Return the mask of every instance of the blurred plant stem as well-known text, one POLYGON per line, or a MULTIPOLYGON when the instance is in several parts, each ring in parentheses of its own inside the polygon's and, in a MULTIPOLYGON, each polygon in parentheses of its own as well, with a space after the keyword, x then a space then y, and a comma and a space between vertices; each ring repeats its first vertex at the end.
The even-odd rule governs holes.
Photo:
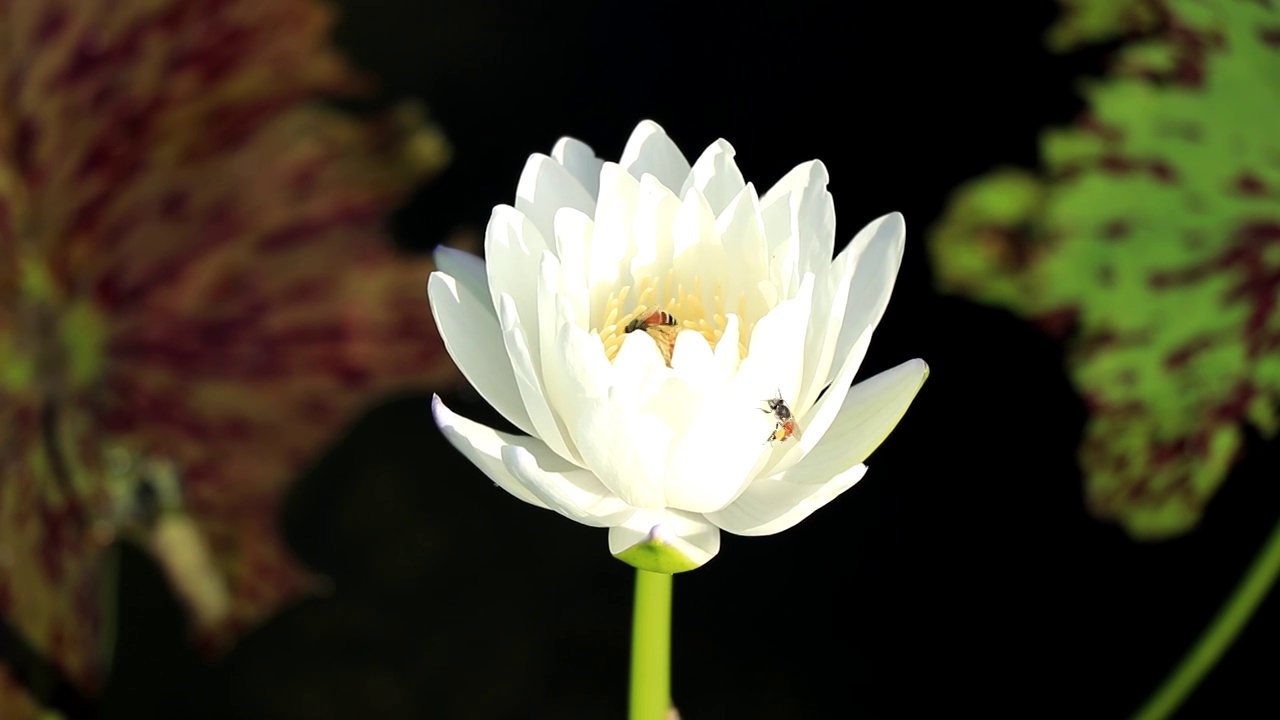
POLYGON ((632 657, 630 679, 629 720, 667 720, 671 705, 670 682, 670 661, 673 576, 637 569, 632 634, 632 657))
POLYGON ((1161 720, 1171 716, 1218 662, 1247 623, 1280 574, 1280 519, 1244 576, 1211 623, 1184 657, 1174 671, 1135 714, 1132 720, 1161 720))

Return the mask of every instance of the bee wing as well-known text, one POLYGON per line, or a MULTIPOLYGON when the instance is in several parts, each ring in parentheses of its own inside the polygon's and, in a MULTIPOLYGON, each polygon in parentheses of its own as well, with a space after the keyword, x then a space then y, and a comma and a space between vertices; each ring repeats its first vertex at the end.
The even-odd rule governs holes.
POLYGON ((674 348, 676 336, 679 331, 679 327, 659 325, 652 325, 645 328, 645 330, 656 342, 667 367, 671 367, 671 359, 674 348))

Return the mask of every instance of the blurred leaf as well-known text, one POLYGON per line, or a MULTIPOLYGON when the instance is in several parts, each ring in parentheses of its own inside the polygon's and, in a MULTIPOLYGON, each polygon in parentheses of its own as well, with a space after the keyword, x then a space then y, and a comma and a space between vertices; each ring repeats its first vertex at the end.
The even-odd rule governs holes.
MULTIPOLYGON (((133 537, 154 552, 192 613, 193 627, 215 648, 313 584, 280 544, 274 513, 283 488, 360 409, 385 392, 450 385, 458 376, 440 344, 422 294, 430 263, 396 256, 381 235, 382 219, 416 183, 439 170, 449 151, 441 136, 413 106, 372 120, 358 120, 324 108, 318 100, 359 91, 364 84, 327 45, 332 17, 314 0, 128 0, 124 2, 9 0, 0 5, 6 40, 0 55, 0 363, 0 613, 40 652, 89 693, 97 689, 110 648, 101 608, 112 591, 102 563, 104 550, 120 537, 133 537)), ((32 717, 25 700, 0 692, 0 718, 32 717)))
POLYGON ((1086 39, 1140 32, 1119 52, 1107 77, 1086 86, 1087 112, 1075 126, 1047 131, 1041 137, 1042 173, 1003 169, 959 187, 929 242, 941 289, 1003 307, 1034 321, 1068 343, 1071 378, 1091 410, 1079 458, 1086 476, 1088 504, 1097 516, 1119 522, 1137 539, 1161 539, 1191 530, 1238 456, 1246 423, 1268 438, 1276 433, 1280 387, 1280 131, 1280 5, 1250 0, 1127 2, 1071 0, 1069 12, 1050 37, 1086 39), (1133 18, 1157 11, 1158 25, 1133 18))
POLYGON ((1062 10, 1062 16, 1049 30, 1046 41, 1050 49, 1056 52, 1063 52, 1077 48, 1081 45, 1109 40, 1126 34, 1150 32, 1156 28, 1162 15, 1163 0, 1059 0, 1062 10))

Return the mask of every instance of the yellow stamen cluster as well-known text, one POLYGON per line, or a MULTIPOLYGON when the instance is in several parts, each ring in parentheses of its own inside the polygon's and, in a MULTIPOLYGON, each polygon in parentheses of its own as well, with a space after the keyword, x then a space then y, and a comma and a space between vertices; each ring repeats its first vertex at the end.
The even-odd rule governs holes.
MULTIPOLYGON (((710 297, 711 311, 704 302, 701 278, 695 277, 691 288, 676 280, 674 270, 670 270, 661 281, 648 276, 640 278, 634 287, 626 285, 608 299, 599 331, 608 358, 612 363, 626 337, 626 327, 633 321, 658 310, 666 311, 678 322, 675 328, 655 328, 647 334, 654 338, 669 366, 672 345, 677 331, 692 330, 701 334, 714 350, 727 327, 727 316, 721 284, 717 282, 710 297)), ((744 318, 745 298, 738 298, 736 311, 739 319, 739 358, 745 358, 751 326, 744 318)))

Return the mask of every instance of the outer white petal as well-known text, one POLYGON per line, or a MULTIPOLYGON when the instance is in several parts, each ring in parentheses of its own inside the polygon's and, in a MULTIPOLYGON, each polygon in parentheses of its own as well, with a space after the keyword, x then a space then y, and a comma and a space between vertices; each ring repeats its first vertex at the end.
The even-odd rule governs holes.
POLYGON ((864 462, 898 424, 928 376, 929 368, 923 360, 913 359, 858 383, 849 391, 835 420, 814 448, 781 477, 785 481, 807 484, 819 484, 857 464, 864 462))
POLYGON ((719 530, 700 515, 667 509, 639 510, 623 523, 610 529, 609 542, 611 554, 626 558, 627 554, 655 546, 669 548, 675 551, 688 562, 683 566, 666 569, 659 567, 645 568, 660 572, 676 572, 693 569, 706 563, 718 553, 720 546, 719 530))
POLYGON ((627 142, 620 159, 619 164, 638 180, 645 174, 651 174, 669 188, 682 188, 690 171, 689 162, 663 129, 656 123, 646 120, 638 124, 627 142))
POLYGON ((590 196, 594 197, 598 194, 599 182, 599 175, 603 161, 597 157, 591 147, 573 138, 564 137, 557 142, 551 153, 552 158, 564 166, 575 179, 580 183, 590 196))
POLYGON ((554 510, 578 522, 595 527, 609 527, 623 522, 635 512, 614 496, 590 473, 565 462, 536 438, 512 435, 494 430, 452 413, 436 395, 433 399, 433 411, 437 424, 451 444, 501 487, 520 499, 541 508, 554 510))
POLYGON ((455 414, 444 405, 437 394, 433 398, 432 409, 436 423, 448 441, 499 486, 517 498, 544 509, 551 509, 508 470, 502 458, 502 449, 508 445, 517 444, 543 444, 534 437, 512 435, 498 431, 455 414))
POLYGON ((588 257, 594 232, 594 220, 574 208, 563 208, 555 214, 555 248, 561 271, 560 292, 571 303, 576 318, 584 329, 590 326, 590 292, 587 280, 587 269, 588 257))
MULTIPOLYGON (((574 458, 577 454, 570 449, 564 438, 564 431, 548 403, 539 367, 534 364, 533 356, 525 337, 537 334, 536 328, 526 330, 511 297, 504 294, 499 300, 498 314, 504 342, 519 392, 534 428, 532 433, 563 458, 574 458)), ((531 311, 537 311, 534 305, 531 311)))
POLYGON ((493 211, 485 233, 486 270, 493 308, 499 308, 501 295, 509 295, 518 309, 527 332, 524 339, 535 358, 539 356, 539 339, 537 333, 537 283, 542 254, 547 251, 547 245, 541 233, 523 213, 509 206, 499 204, 493 211))
POLYGON ((428 279, 428 295, 440 335, 448 352, 467 380, 487 403, 523 432, 534 434, 535 427, 525 407, 503 340, 497 320, 490 312, 488 298, 472 294, 472 290, 444 272, 436 271, 428 279))
POLYGON ((887 308, 901 262, 905 245, 905 221, 900 213, 894 212, 878 218, 857 234, 849 246, 841 254, 848 252, 854 253, 856 257, 854 275, 849 291, 846 310, 835 352, 838 364, 840 358, 847 358, 860 341, 866 329, 875 329, 887 308))
POLYGON ((554 217, 557 210, 563 207, 572 207, 590 216, 595 212, 595 196, 589 193, 567 169, 558 162, 546 155, 534 154, 527 162, 518 183, 516 196, 515 208, 523 213, 532 221, 544 238, 552 237, 554 217))
MULTIPOLYGON (((537 308, 537 328, 529 331, 536 331, 539 337, 540 355, 535 359, 539 366, 544 396, 553 416, 559 418, 572 417, 579 409, 575 401, 581 393, 581 388, 575 385, 572 389, 556 393, 566 384, 562 381, 568 376, 569 370, 564 364, 564 349, 558 345, 559 325, 566 320, 561 314, 560 301, 567 302, 561 286, 562 271, 558 259, 549 251, 544 251, 538 277, 537 308)), ((568 454, 564 457, 581 467, 585 466, 568 425, 562 420, 559 424, 568 454)))
MULTIPOLYGON (((467 252, 446 246, 438 246, 432 255, 437 269, 451 276, 472 295, 479 298, 491 298, 488 286, 487 271, 483 259, 467 252)), ((482 303, 496 320, 496 311, 491 303, 482 303)))
POLYGON ((721 511, 707 514, 707 519, 722 529, 737 535, 754 536, 770 535, 789 529, 854 485, 864 476, 867 469, 865 465, 857 465, 821 484, 804 485, 771 478, 757 480, 730 506, 721 511))
POLYGON ((822 281, 816 283, 814 295, 814 312, 811 313, 804 346, 805 366, 800 394, 797 399, 797 411, 804 415, 812 407, 819 394, 829 383, 839 339, 838 328, 842 327, 848 303, 857 257, 853 252, 844 252, 835 259, 822 281))
POLYGON ((610 527, 624 522, 634 514, 635 510, 613 494, 590 472, 568 463, 544 446, 527 446, 508 444, 501 449, 503 462, 508 471, 548 507, 577 522, 596 527, 610 527))
POLYGON ((680 191, 681 196, 685 195, 690 188, 699 190, 707 200, 712 210, 712 215, 718 216, 745 186, 745 180, 734 159, 735 151, 727 141, 720 139, 707 148, 694 164, 690 173, 680 191))
MULTIPOLYGON (((858 251, 860 245, 866 247, 857 258, 853 278, 850 284, 843 325, 840 329, 832 364, 836 372, 827 390, 804 415, 805 433, 793 449, 775 466, 775 470, 785 469, 811 450, 833 422, 848 392, 853 379, 865 356, 873 333, 886 309, 901 260, 905 235, 905 228, 900 213, 891 213, 874 222, 856 236, 850 247, 841 253, 858 251), (849 337, 856 330, 858 335, 849 337)), ((843 260, 837 257, 837 265, 843 260)))
POLYGON ((572 304, 563 295, 555 298, 557 308, 555 341, 544 346, 544 364, 543 368, 547 399, 557 416, 563 419, 568 436, 567 442, 578 454, 573 460, 585 467, 589 466, 580 448, 592 438, 579 436, 575 419, 585 415, 594 402, 602 402, 608 398, 608 385, 612 371, 599 336, 591 334, 579 327, 575 319, 572 304))

